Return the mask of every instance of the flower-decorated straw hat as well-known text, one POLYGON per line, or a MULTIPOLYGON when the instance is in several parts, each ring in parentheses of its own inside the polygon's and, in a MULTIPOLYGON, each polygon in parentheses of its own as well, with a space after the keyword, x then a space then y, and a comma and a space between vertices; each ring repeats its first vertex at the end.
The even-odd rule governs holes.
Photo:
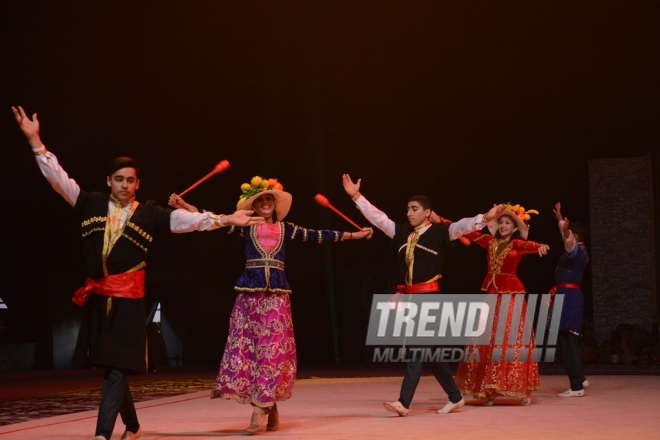
POLYGON ((528 238, 530 214, 540 214, 537 210, 532 209, 527 211, 520 205, 512 205, 509 203, 499 216, 495 219, 490 221, 487 226, 491 234, 495 235, 498 229, 498 222, 502 215, 506 215, 513 219, 520 233, 521 238, 525 240, 528 238))
POLYGON ((242 193, 237 204, 237 210, 251 210, 253 202, 259 197, 266 194, 272 194, 275 200, 275 210, 278 221, 282 221, 289 211, 292 203, 292 197, 290 193, 283 191, 283 185, 275 179, 264 179, 259 176, 254 176, 249 183, 243 183, 241 186, 242 193))

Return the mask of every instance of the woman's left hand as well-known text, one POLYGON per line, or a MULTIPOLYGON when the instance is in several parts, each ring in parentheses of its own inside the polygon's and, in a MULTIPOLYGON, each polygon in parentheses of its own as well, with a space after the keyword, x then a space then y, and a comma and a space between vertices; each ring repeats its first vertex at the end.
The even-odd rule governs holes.
POLYGON ((175 193, 174 193, 169 196, 168 203, 169 205, 176 209, 183 209, 194 213, 199 211, 196 207, 185 202, 184 199, 175 193))
POLYGON ((373 234, 373 228, 369 227, 365 228, 364 228, 359 232, 364 234, 361 238, 371 239, 373 234))
POLYGON ((541 245, 543 246, 539 247, 538 252, 539 256, 541 256, 541 257, 547 254, 548 250, 549 250, 549 246, 547 245, 541 245))
POLYGON ((366 227, 368 228, 363 228, 359 231, 355 232, 345 232, 343 237, 342 240, 351 239, 360 239, 364 238, 369 239, 371 238, 373 233, 373 229, 370 227, 366 227))

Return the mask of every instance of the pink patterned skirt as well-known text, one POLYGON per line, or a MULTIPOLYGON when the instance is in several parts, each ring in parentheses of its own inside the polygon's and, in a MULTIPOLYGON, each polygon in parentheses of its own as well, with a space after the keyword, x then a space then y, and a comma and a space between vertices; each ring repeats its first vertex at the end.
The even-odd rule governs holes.
POLYGON ((251 293, 239 293, 232 311, 228 338, 211 398, 234 399, 241 403, 249 403, 262 407, 268 407, 279 401, 287 400, 291 396, 297 369, 297 359, 289 295, 262 291, 251 293))

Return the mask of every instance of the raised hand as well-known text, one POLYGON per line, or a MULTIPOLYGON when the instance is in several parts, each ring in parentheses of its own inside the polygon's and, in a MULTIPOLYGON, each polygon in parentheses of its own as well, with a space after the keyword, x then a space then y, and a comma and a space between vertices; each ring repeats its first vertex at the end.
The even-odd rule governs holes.
POLYGON ((561 206, 560 202, 558 202, 555 205, 555 209, 554 207, 553 212, 557 221, 562 221, 561 206))
POLYGON ((12 106, 12 110, 16 121, 18 123, 19 127, 29 142, 32 148, 40 148, 42 145, 39 134, 40 126, 36 113, 32 114, 32 119, 29 118, 24 110, 20 105, 18 108, 12 106))
POLYGON ((361 181, 359 178, 355 184, 347 173, 342 175, 342 180, 344 188, 347 194, 352 198, 356 197, 359 192, 361 181))
POLYGON ((499 218, 499 217, 504 210, 506 208, 504 204, 499 204, 490 209, 483 217, 483 221, 484 223, 488 223, 493 220, 499 218))
POLYGON ((169 205, 176 209, 184 209, 190 212, 198 212, 196 207, 185 202, 181 197, 174 193, 169 196, 168 203, 169 205))

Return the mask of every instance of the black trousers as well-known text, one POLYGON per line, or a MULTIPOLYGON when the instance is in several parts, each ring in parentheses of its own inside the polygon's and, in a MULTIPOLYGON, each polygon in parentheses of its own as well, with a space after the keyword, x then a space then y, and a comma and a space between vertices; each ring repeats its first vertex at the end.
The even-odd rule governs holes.
POLYGON ((96 430, 96 436, 102 435, 107 439, 111 438, 114 428, 117 416, 119 414, 128 431, 135 433, 139 429, 139 425, 135 408, 130 391, 126 372, 119 369, 111 368, 106 368, 105 373, 100 406, 98 414, 96 430))
POLYGON ((578 391, 583 389, 583 383, 585 379, 582 369, 580 346, 580 337, 566 330, 561 330, 559 333, 559 340, 563 363, 570 382, 570 389, 574 391, 578 391))
MULTIPOLYGON (((409 408, 421 376, 424 362, 420 360, 416 360, 407 363, 402 384, 399 401, 405 408, 409 408)), ((444 362, 428 362, 436 379, 443 389, 452 403, 457 403, 463 398, 454 380, 452 372, 448 363, 444 362)))

